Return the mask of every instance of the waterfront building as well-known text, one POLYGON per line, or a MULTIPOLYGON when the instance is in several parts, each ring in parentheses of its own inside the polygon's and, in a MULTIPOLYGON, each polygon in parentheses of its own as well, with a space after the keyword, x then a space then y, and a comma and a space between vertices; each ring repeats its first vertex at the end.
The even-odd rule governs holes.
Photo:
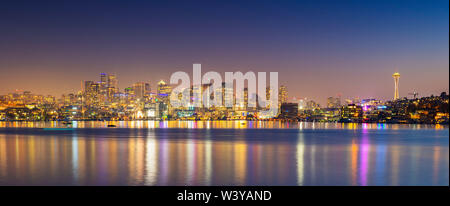
POLYGON ((328 122, 336 122, 340 120, 340 108, 325 108, 320 110, 321 115, 319 116, 323 117, 319 120, 321 121, 328 122))
POLYGON ((282 103, 280 109, 280 118, 287 119, 296 119, 298 115, 298 103, 282 103))
POLYGON ((340 121, 343 122, 362 122, 363 112, 363 110, 361 106, 354 104, 350 104, 346 106, 343 106, 341 109, 341 117, 340 121))

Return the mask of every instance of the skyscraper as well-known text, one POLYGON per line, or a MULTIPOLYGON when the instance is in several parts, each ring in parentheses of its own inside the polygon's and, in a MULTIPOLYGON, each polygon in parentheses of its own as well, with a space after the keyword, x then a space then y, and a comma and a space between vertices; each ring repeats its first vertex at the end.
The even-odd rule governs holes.
POLYGON ((113 88, 117 91, 115 91, 117 94, 118 90, 118 84, 116 75, 112 74, 109 74, 107 80, 107 87, 112 88, 113 88))
POLYGON ((100 76, 100 83, 99 81, 101 91, 106 91, 107 85, 107 77, 106 73, 101 73, 100 76))
POLYGON ((88 104, 94 104, 98 103, 99 99, 98 98, 100 90, 100 84, 96 83, 95 83, 92 81, 85 81, 84 95, 85 95, 87 105, 88 104))
POLYGON ((162 96, 166 96, 170 95, 171 91, 171 87, 168 85, 162 80, 158 82, 157 94, 162 96))
POLYGON ((286 103, 287 103, 288 97, 287 87, 282 85, 281 87, 280 85, 279 94, 279 106, 281 106, 281 104, 286 103))
POLYGON ((135 94, 137 98, 143 98, 147 93, 150 88, 149 84, 144 82, 138 82, 133 85, 134 94, 135 94))
POLYGON ((394 91, 394 100, 400 99, 399 98, 399 94, 398 90, 399 86, 399 82, 400 74, 396 72, 396 74, 395 72, 392 76, 394 79, 395 84, 394 91))
POLYGON ((157 91, 158 99, 159 99, 163 102, 168 103, 169 101, 169 97, 172 91, 172 90, 171 86, 167 84, 162 80, 158 82, 157 91))
POLYGON ((234 90, 232 85, 230 84, 225 83, 227 82, 222 82, 222 103, 224 107, 230 106, 231 108, 234 104, 234 90), (226 105, 227 102, 231 103, 231 105, 226 105))
POLYGON ((94 82, 92 81, 84 81, 84 91, 85 93, 89 93, 90 88, 93 83, 94 85, 94 82))

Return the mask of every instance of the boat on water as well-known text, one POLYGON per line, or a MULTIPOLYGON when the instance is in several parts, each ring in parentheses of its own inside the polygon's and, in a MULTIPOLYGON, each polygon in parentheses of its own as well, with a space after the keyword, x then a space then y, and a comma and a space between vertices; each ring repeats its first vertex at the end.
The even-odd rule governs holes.
POLYGON ((116 125, 110 124, 108 125, 106 126, 108 127, 116 127, 116 125))

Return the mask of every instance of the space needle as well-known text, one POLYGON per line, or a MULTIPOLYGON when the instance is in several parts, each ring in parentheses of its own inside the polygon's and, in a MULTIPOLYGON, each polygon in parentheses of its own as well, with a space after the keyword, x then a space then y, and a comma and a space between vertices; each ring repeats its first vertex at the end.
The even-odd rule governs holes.
POLYGON ((400 99, 399 98, 399 94, 398 90, 399 86, 399 82, 400 74, 397 72, 392 75, 392 76, 394 79, 395 84, 394 93, 394 100, 400 99))

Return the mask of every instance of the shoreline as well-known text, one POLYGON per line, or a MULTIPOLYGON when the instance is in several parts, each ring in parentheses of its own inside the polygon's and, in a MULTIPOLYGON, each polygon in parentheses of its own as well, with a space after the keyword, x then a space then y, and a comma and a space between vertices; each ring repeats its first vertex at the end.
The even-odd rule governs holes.
POLYGON ((235 119, 231 120, 68 120, 70 121, 62 120, 41 121, 29 120, 17 120, 13 121, 7 120, 0 120, 0 123, 4 122, 5 123, 35 123, 58 122, 62 123, 65 122, 147 122, 151 121, 156 122, 233 122, 237 121, 246 122, 274 122, 297 123, 329 123, 352 124, 391 124, 396 125, 394 124, 403 125, 435 125, 450 126, 448 122, 442 123, 416 123, 394 122, 341 122, 335 121, 331 122, 309 121, 284 120, 246 120, 235 119))

